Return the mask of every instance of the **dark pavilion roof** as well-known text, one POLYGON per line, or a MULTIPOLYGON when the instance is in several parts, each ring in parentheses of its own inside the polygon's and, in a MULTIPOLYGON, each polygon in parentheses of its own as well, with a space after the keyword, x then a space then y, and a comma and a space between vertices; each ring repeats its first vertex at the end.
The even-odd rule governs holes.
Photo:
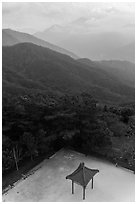
POLYGON ((80 164, 76 170, 71 174, 66 177, 66 179, 69 179, 73 181, 78 184, 82 185, 83 186, 87 186, 87 185, 91 179, 92 179, 95 174, 99 172, 99 170, 97 169, 90 169, 84 166, 84 163, 80 163, 80 164))

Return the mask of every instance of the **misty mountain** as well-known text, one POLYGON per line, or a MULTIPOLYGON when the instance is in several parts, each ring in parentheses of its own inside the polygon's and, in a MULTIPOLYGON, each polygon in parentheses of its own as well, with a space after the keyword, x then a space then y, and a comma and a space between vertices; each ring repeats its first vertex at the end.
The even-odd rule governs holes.
POLYGON ((77 59, 75 58, 79 58, 76 55, 71 52, 70 52, 67 50, 60 47, 47 42, 43 40, 39 39, 34 36, 29 34, 16 31, 9 29, 3 29, 2 32, 2 45, 5 46, 9 46, 14 45, 18 43, 28 42, 33 43, 37 45, 38 45, 49 48, 58 52, 71 56, 71 57, 77 59))
POLYGON ((42 39, 56 44, 75 53, 82 58, 85 57, 89 58, 93 60, 125 60, 129 61, 134 62, 135 58, 135 51, 134 46, 135 48, 135 43, 133 42, 134 38, 132 37, 119 32, 101 32, 95 33, 94 30, 89 32, 85 32, 81 33, 83 31, 77 30, 81 28, 77 26, 80 24, 78 23, 83 23, 84 18, 80 19, 77 19, 80 21, 71 23, 71 25, 64 26, 54 25, 47 29, 42 32, 38 32, 34 34, 36 36, 42 39))
POLYGON ((15 87, 20 89, 24 89, 30 91, 39 90, 40 92, 53 91, 53 93, 68 94, 72 94, 84 92, 87 92, 91 94, 97 99, 101 101, 105 101, 109 102, 118 103, 126 100, 130 101, 134 100, 134 89, 124 84, 113 75, 105 71, 99 67, 86 65, 66 55, 61 54, 50 49, 46 48, 30 43, 22 43, 16 45, 7 47, 3 47, 2 57, 3 69, 3 91, 6 90, 6 92, 11 91, 11 83, 13 88, 15 87))
POLYGON ((7 32, 5 31, 7 30, 2 30, 2 45, 5 46, 9 46, 19 43, 19 42, 15 37, 11 35, 7 32))
POLYGON ((60 44, 58 43, 66 39, 69 34, 69 29, 65 27, 58 25, 55 24, 48 28, 43 31, 41 31, 34 33, 34 37, 35 36, 41 39, 45 40, 49 42, 52 42, 56 44, 60 44))
POLYGON ((58 45, 63 47, 64 48, 69 49, 77 54, 82 57, 87 57, 93 60, 125 60, 130 61, 134 63, 135 59, 135 54, 134 43, 129 43, 127 38, 125 38, 122 34, 109 32, 110 33, 91 34, 87 34, 71 36, 63 41, 59 41, 58 45))
POLYGON ((122 59, 135 63, 135 42, 134 42, 127 44, 111 51, 111 55, 116 57, 114 58, 116 59, 122 60, 120 59, 122 59))
POLYGON ((131 62, 127 61, 113 60, 105 61, 107 60, 101 61, 91 61, 90 59, 84 58, 80 58, 82 59, 78 59, 78 61, 92 67, 94 66, 97 70, 98 68, 102 70, 103 70, 111 75, 113 75, 115 77, 124 84, 125 84, 131 87, 135 87, 135 64, 131 62))

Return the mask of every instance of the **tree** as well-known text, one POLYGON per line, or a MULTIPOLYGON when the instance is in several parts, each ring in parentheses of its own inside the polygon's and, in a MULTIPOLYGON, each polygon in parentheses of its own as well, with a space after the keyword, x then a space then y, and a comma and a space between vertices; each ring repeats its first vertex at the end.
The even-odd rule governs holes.
POLYGON ((129 119, 130 116, 134 115, 134 113, 133 109, 127 108, 123 108, 121 111, 121 117, 122 115, 121 119, 124 123, 128 123, 129 119))
POLYGON ((133 116, 129 118, 129 120, 127 130, 125 136, 129 138, 132 138, 134 141, 135 137, 135 119, 133 116))
POLYGON ((108 111, 107 105, 104 105, 104 107, 103 111, 106 112, 108 111))
POLYGON ((47 132, 42 128, 40 129, 39 129, 36 135, 36 139, 37 147, 38 152, 44 154, 42 153, 47 153, 49 150, 47 139, 47 132))
POLYGON ((33 160, 33 156, 37 153, 37 148, 34 136, 29 132, 24 132, 24 133, 21 138, 21 143, 25 145, 27 148, 31 158, 31 160, 33 160))
POLYGON ((6 173, 4 172, 14 167, 15 163, 13 156, 13 154, 11 146, 11 141, 8 137, 3 134, 2 137, 2 173, 6 173))
POLYGON ((127 165, 131 167, 135 170, 135 148, 133 144, 134 143, 131 143, 130 139, 129 142, 125 142, 122 146, 121 151, 121 157, 120 157, 122 161, 126 163, 127 165))
POLYGON ((111 149, 112 145, 111 141, 111 137, 113 133, 112 133, 104 122, 100 121, 96 121, 91 125, 90 129, 86 130, 86 131, 83 137, 83 146, 82 144, 83 149, 85 149, 88 153, 95 152, 99 150, 103 152, 103 150, 107 149, 111 149))

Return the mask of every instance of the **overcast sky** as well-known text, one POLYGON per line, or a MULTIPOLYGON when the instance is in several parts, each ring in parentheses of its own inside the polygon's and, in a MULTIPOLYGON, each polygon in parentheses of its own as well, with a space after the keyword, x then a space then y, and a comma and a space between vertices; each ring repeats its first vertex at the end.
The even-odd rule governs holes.
POLYGON ((21 31, 32 33, 44 30, 56 24, 64 27, 69 29, 70 28, 75 32, 83 32, 98 31, 96 30, 103 31, 120 31, 134 33, 134 3, 83 3, 85 2, 77 3, 47 3, 38 3, 35 2, 31 3, 2 3, 2 16, 3 16, 2 20, 3 28, 10 28, 21 31))

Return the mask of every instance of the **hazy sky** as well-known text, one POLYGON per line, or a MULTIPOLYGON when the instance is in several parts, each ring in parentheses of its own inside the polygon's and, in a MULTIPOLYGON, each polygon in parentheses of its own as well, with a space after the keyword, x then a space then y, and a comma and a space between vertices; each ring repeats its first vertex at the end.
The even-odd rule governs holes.
POLYGON ((72 30, 72 32, 79 32, 81 33, 86 32, 97 31, 95 30, 102 31, 118 31, 134 33, 134 17, 135 13, 134 8, 134 3, 90 3, 83 3, 85 2, 77 3, 47 3, 38 3, 35 2, 31 3, 2 3, 2 14, 3 18, 2 20, 3 28, 10 28, 21 31, 32 33, 44 30, 51 26, 56 24, 72 30))

